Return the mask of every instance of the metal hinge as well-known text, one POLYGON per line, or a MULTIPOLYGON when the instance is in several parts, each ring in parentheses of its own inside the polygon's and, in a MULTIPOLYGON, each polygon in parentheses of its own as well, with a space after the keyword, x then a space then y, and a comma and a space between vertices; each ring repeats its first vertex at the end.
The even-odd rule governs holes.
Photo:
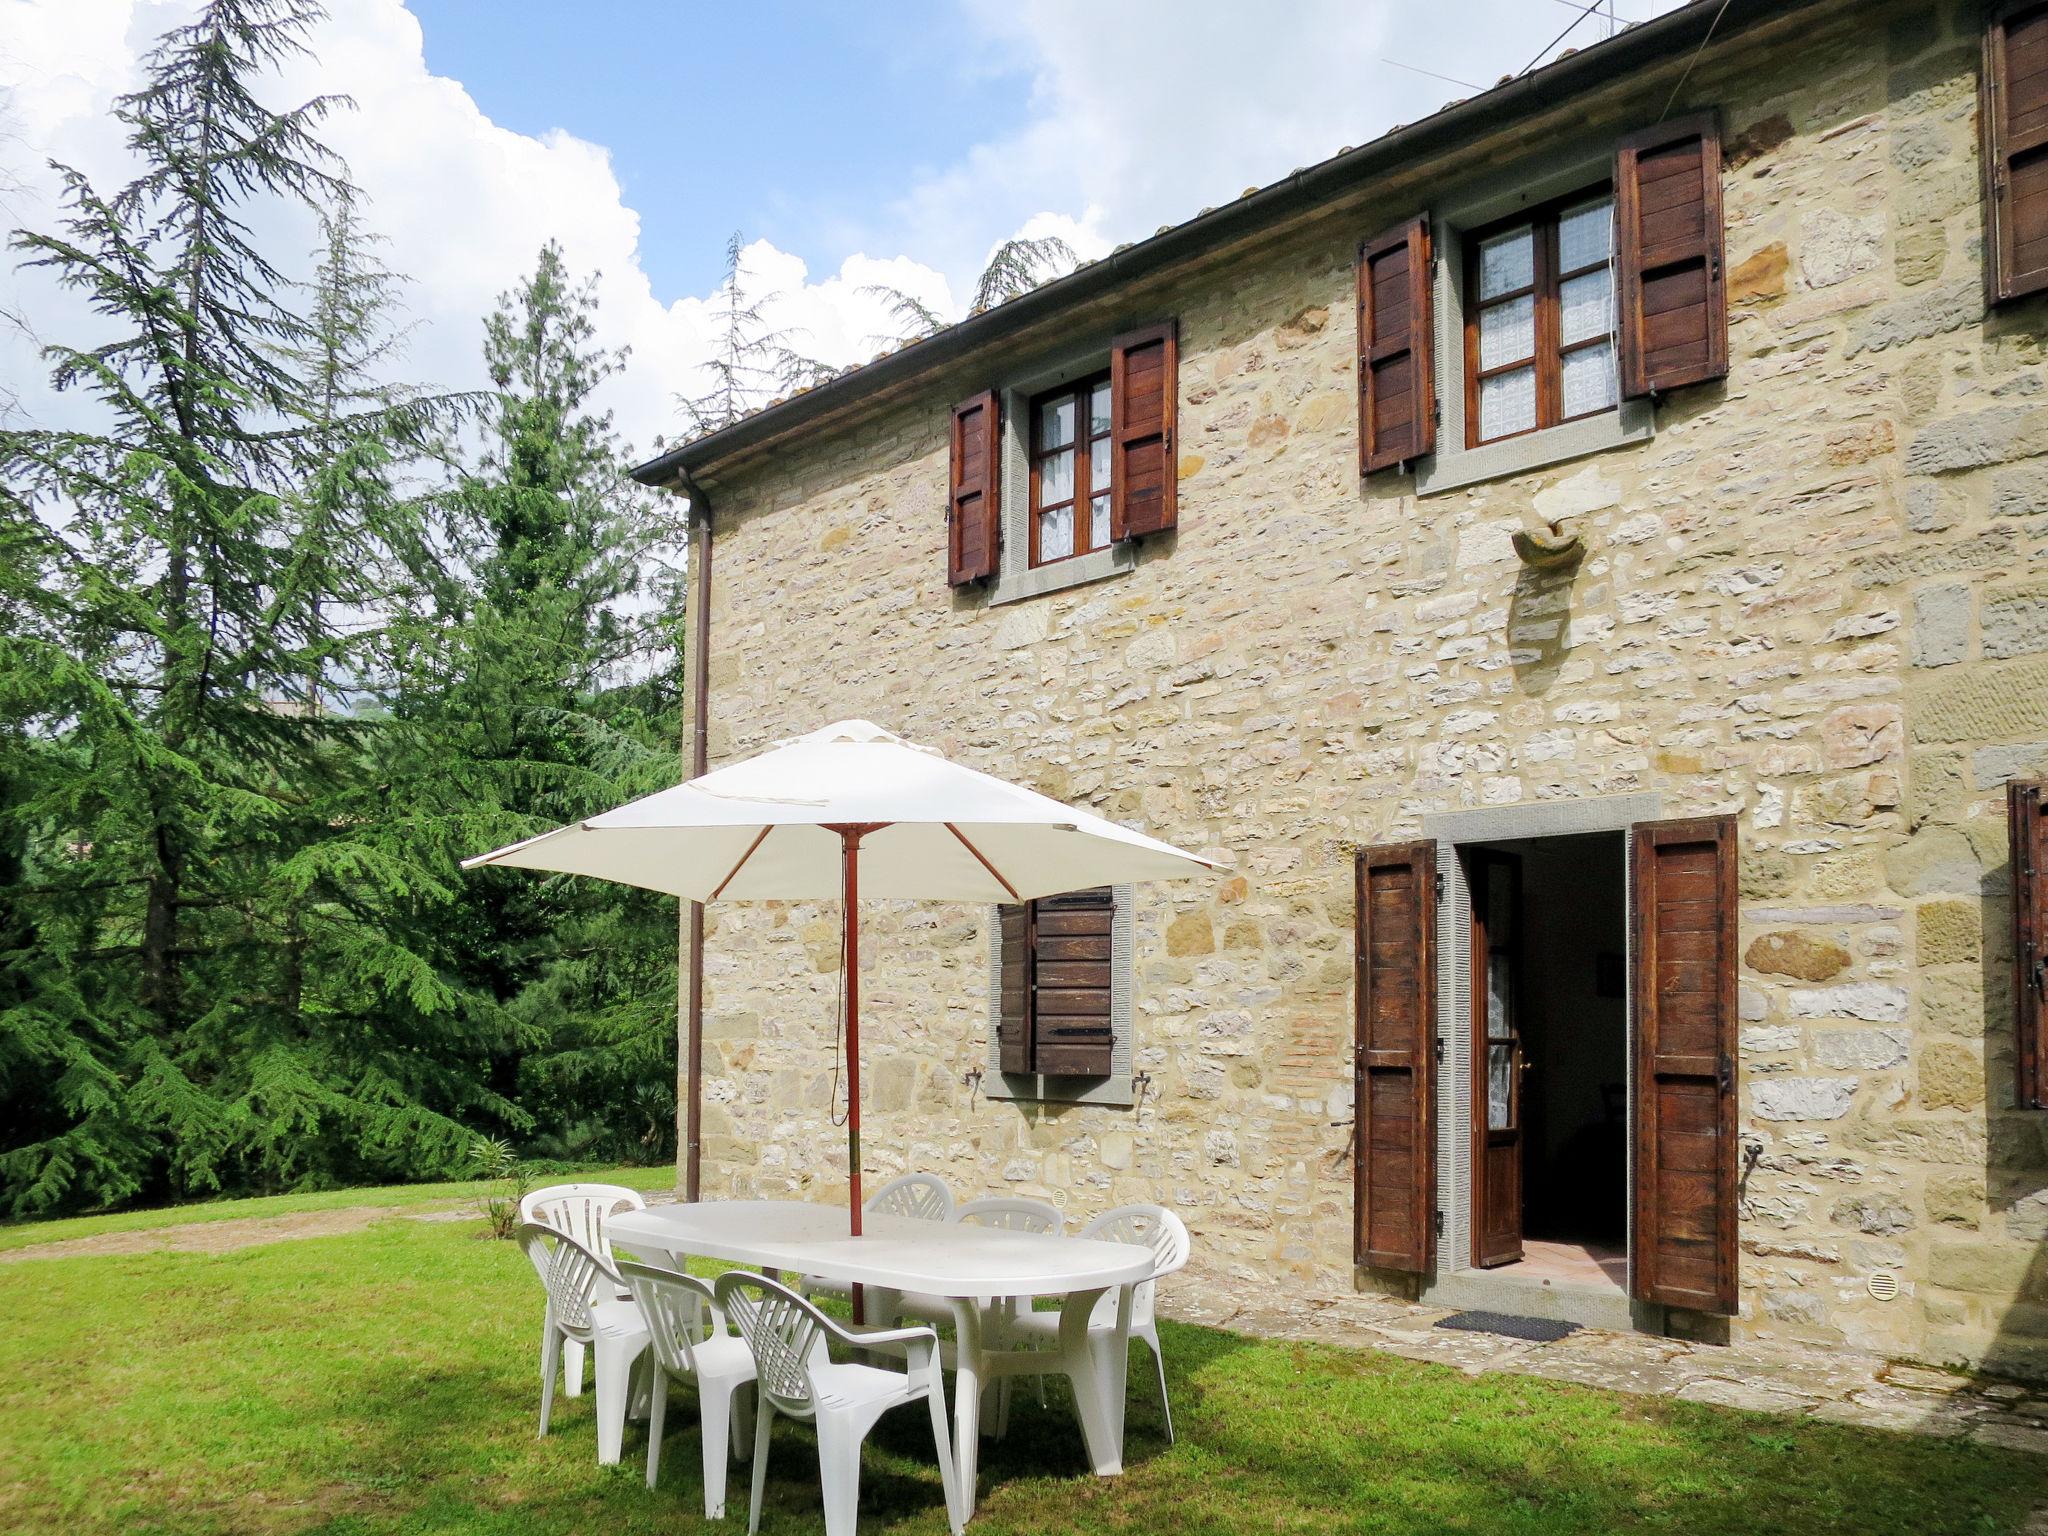
POLYGON ((1445 1235, 1446 1229, 1445 1213, 1439 1209, 1434 1214, 1433 1222, 1435 1234, 1440 1237, 1445 1235))
POLYGON ((1440 1036, 1434 1039, 1433 1046, 1434 1059, 1439 1064, 1445 1061, 1447 1049, 1447 1040, 1440 1036))
POLYGON ((1434 874, 1434 888, 1435 894, 1440 900, 1446 895, 1447 885, 1444 873, 1439 871, 1434 874))

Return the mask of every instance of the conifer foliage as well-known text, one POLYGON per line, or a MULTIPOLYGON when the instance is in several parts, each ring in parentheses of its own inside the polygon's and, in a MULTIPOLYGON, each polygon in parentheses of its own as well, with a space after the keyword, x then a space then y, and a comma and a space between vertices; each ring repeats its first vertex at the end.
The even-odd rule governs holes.
POLYGON ((145 84, 116 104, 138 172, 111 191, 68 169, 60 227, 15 233, 16 256, 89 300, 102 334, 46 349, 55 384, 90 401, 90 430, 27 425, 0 433, 0 1215, 103 1206, 132 1199, 457 1174, 482 1133, 543 1149, 663 1152, 673 1085, 674 908, 630 893, 469 880, 460 856, 675 778, 671 591, 661 573, 660 520, 621 500, 622 452, 586 396, 617 360, 589 347, 591 298, 551 247, 487 330, 494 394, 476 401, 395 387, 397 280, 381 266, 344 168, 319 140, 333 97, 278 111, 262 100, 267 75, 301 48, 318 13, 306 0, 209 0, 149 54, 145 84), (323 230, 311 285, 296 284, 258 237, 294 211, 323 230))

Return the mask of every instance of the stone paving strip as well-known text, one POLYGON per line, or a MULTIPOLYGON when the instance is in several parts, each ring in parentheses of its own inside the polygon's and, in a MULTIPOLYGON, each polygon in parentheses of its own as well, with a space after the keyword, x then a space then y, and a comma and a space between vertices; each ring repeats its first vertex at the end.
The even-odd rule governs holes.
POLYGON ((1349 1293, 1290 1294, 1277 1290, 1269 1276, 1196 1268, 1159 1294, 1160 1310, 1173 1319, 1283 1340, 1370 1349, 1449 1366, 1474 1376, 1496 1371, 1733 1408, 1810 1417, 1848 1425, 1970 1439, 2000 1447, 2048 1454, 2048 1386, 1970 1377, 1843 1350, 1754 1341, 1724 1345, 1586 1328, 1550 1344, 1434 1327, 1457 1309, 1427 1306, 1376 1295, 1349 1293))

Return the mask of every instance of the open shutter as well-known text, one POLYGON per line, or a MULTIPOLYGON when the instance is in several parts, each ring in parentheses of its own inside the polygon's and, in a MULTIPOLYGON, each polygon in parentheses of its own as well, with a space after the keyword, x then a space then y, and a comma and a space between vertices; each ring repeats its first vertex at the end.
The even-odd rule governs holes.
POLYGON ((999 1069, 1005 1073, 1031 1073, 1031 1041, 1030 908, 1027 903, 999 907, 1000 941, 1000 973, 998 986, 997 1047, 999 1069))
POLYGON ((1434 374, 1430 223, 1426 213, 1389 229, 1361 246, 1357 263, 1358 379, 1362 473, 1368 473, 1409 461, 1434 451, 1436 406, 1434 374))
POLYGON ((1112 957, 1113 891, 1106 887, 1042 898, 1032 903, 1033 1031, 1033 1071, 1050 1076, 1107 1076, 1112 1069, 1112 957))
POLYGON ((1988 302, 1994 304, 2048 288, 2048 4, 2040 0, 2012 0, 1992 8, 1984 38, 1980 98, 1980 138, 1984 167, 1985 232, 1985 277, 1988 302))
POLYGON ((993 391, 985 391, 953 408, 950 451, 948 537, 948 582, 955 586, 989 577, 996 572, 999 543, 999 492, 1000 482, 999 403, 993 391))
POLYGON ((1736 1306, 1736 1092, 1737 842, 1732 816, 1635 824, 1631 844, 1636 1074, 1632 1293, 1642 1301, 1716 1313, 1734 1313, 1736 1306))
POLYGON ((2022 1108, 2048 1109, 2048 784, 2015 782, 2008 785, 2015 976, 2014 981, 2016 1049, 2018 1061, 2018 1103, 2022 1108))
POLYGON ((1660 124, 1624 139, 1617 154, 1615 177, 1622 394, 1633 397, 1722 377, 1728 370, 1719 130, 1712 113, 1660 124))
POLYGON ((1358 1262, 1377 1268, 1426 1272, 1433 1261, 1434 1215, 1433 1096, 1436 902, 1436 843, 1425 841, 1360 849, 1356 859, 1355 1242, 1358 1262))
POLYGON ((1111 352, 1112 469, 1111 538, 1115 541, 1158 533, 1176 527, 1177 503, 1176 411, 1177 407, 1177 322, 1170 321, 1115 338, 1111 352))

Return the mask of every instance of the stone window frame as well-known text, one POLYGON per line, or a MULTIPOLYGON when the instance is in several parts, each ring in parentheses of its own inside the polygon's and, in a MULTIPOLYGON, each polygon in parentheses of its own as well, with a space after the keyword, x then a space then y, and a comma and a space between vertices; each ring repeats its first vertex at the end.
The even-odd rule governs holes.
POLYGON ((1135 887, 1121 883, 1110 887, 1114 902, 1111 927, 1111 1073, 1103 1078, 1081 1078, 1005 1073, 1001 1070, 998 1034, 1001 1004, 1001 926, 998 907, 987 908, 987 1056, 981 1091, 984 1097, 994 1100, 1132 1108, 1134 1101, 1134 1003, 1135 887))
POLYGON ((1655 404, 1649 399, 1622 399, 1615 410, 1467 448, 1464 275, 1469 254, 1465 232, 1481 230, 1530 209, 1612 181, 1615 138, 1610 135, 1569 144, 1457 189, 1432 211, 1435 388, 1441 413, 1435 453, 1416 461, 1414 487, 1417 496, 1434 495, 1650 440, 1655 434, 1655 404))
POLYGON ((1073 350, 1004 384, 997 392, 1001 403, 1000 455, 1000 545, 996 571, 987 584, 986 605, 992 607, 1059 592, 1123 574, 1136 567, 1140 558, 1136 540, 1125 539, 1102 549, 1036 566, 1030 564, 1032 501, 1032 403, 1037 398, 1110 369, 1110 346, 1106 336, 1100 345, 1073 350))

